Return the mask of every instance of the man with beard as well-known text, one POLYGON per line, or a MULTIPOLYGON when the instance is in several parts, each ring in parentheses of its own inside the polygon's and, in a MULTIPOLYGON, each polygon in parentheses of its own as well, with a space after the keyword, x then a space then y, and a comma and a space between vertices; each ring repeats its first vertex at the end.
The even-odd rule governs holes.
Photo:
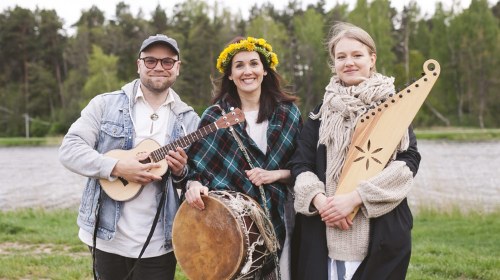
POLYGON ((108 151, 116 149, 129 150, 145 139, 154 139, 161 147, 171 143, 194 131, 198 124, 199 118, 192 108, 184 103, 171 87, 179 74, 180 66, 180 53, 176 40, 159 34, 145 40, 140 49, 137 62, 139 78, 124 86, 118 91, 98 95, 82 110, 80 118, 73 124, 64 138, 60 151, 60 159, 63 165, 72 171, 89 178, 83 192, 77 223, 80 227, 79 237, 91 250, 94 261, 94 278, 103 280, 116 279, 123 279, 130 274, 130 279, 174 279, 176 260, 173 252, 171 235, 173 220, 179 206, 179 198, 174 186, 179 188, 188 173, 187 156, 184 150, 179 147, 165 156, 172 176, 157 176, 149 171, 153 168, 161 167, 159 163, 141 163, 149 154, 139 154, 123 159, 117 159, 104 155, 108 151), (99 179, 105 179, 112 182, 118 179, 126 184, 132 182, 144 186, 134 199, 127 201, 115 201, 103 191, 99 179))

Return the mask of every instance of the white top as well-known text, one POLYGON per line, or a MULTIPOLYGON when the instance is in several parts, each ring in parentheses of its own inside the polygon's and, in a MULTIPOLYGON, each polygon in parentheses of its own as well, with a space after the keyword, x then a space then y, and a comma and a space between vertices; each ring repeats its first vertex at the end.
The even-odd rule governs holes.
POLYGON ((244 112, 245 116, 246 126, 246 130, 249 135, 252 139, 257 145, 264 154, 266 154, 267 148, 267 136, 268 120, 266 120, 261 123, 257 123, 258 115, 259 111, 250 111, 248 112, 244 112))
MULTIPOLYGON (((157 209, 157 202, 161 197, 161 181, 154 181, 144 187, 139 196, 130 201, 122 203, 121 215, 118 221, 116 232, 114 239, 110 241, 105 241, 98 238, 96 246, 99 250, 131 258, 136 258, 138 257, 150 231, 157 209)), ((165 145, 166 130, 171 109, 171 105, 174 101, 173 95, 169 94, 165 102, 154 112, 150 105, 145 100, 141 87, 138 87, 134 108, 135 136, 134 142, 135 146, 142 141, 146 139, 154 139, 161 147, 165 145), (155 112, 159 118, 155 121, 150 117, 155 112)), ((158 222, 154 233, 148 246, 143 254, 143 258, 147 258, 161 256, 173 250, 171 249, 167 251, 163 246, 164 238, 164 230, 162 222, 158 222)), ((92 235, 84 230, 80 229, 79 234, 80 239, 87 245, 92 246, 92 235)))

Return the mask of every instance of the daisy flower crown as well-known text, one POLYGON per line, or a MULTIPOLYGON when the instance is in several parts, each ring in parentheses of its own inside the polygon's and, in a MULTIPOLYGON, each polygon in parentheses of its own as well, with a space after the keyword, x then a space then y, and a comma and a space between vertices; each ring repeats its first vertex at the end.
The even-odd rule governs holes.
POLYGON ((271 45, 267 44, 265 39, 257 39, 249 36, 246 40, 241 40, 240 42, 234 43, 230 45, 225 49, 222 52, 217 60, 217 68, 219 72, 224 73, 224 70, 230 62, 233 57, 238 53, 242 51, 255 51, 263 55, 271 69, 276 70, 275 68, 278 63, 277 55, 274 52, 273 54, 271 45))

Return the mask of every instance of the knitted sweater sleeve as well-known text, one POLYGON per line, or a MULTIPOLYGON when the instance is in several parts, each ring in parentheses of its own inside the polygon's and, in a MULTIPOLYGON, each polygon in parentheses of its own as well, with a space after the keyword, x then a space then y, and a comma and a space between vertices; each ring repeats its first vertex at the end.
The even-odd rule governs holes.
MULTIPOLYGON (((317 175, 316 157, 319 125, 319 121, 308 118, 303 127, 297 142, 297 146, 292 163, 291 175, 294 180, 295 199, 294 204, 296 211, 307 216, 317 215, 318 212, 312 204, 312 200, 317 194, 321 193, 325 194, 325 187, 324 183, 317 175)), ((317 113, 322 104, 320 104, 312 111, 317 113)))
POLYGON ((413 173, 404 161, 400 161, 396 160, 389 163, 383 171, 366 181, 360 181, 356 189, 360 195, 363 202, 361 209, 367 218, 373 218, 381 216, 391 211, 406 197, 410 190, 413 183, 413 173))
POLYGON ((312 172, 309 171, 301 173, 297 177, 295 183, 295 191, 296 197, 294 202, 294 206, 296 211, 307 216, 311 216, 319 214, 316 208, 312 206, 312 201, 315 196, 320 193, 325 194, 325 187, 323 182, 319 179, 317 175, 312 172))

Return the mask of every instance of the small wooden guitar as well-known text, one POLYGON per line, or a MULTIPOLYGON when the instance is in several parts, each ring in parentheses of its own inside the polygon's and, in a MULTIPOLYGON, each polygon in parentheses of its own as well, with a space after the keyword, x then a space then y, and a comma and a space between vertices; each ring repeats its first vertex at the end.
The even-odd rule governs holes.
MULTIPOLYGON (((151 139, 144 140, 131 150, 112 150, 104 154, 105 156, 121 160, 145 153, 149 153, 149 158, 141 162, 144 164, 153 162, 161 164, 161 167, 151 169, 150 172, 158 176, 164 175, 168 169, 168 165, 165 157, 170 150, 176 151, 177 146, 184 148, 197 141, 207 135, 219 129, 226 128, 245 120, 245 115, 238 107, 229 113, 221 117, 215 122, 196 131, 163 147, 162 147, 155 141, 151 139)), ((119 177, 118 179, 112 182, 106 179, 99 179, 101 186, 108 196, 117 201, 129 201, 137 197, 145 186, 137 183, 129 182, 123 178, 119 177)))
MULTIPOLYGON (((353 137, 343 168, 337 189, 336 195, 349 193, 355 189, 360 181, 370 179, 384 169, 401 140, 438 78, 441 71, 439 63, 434 60, 427 60, 423 66, 424 70, 423 77, 397 93, 391 94, 389 98, 360 117, 356 125, 353 137)), ((352 220, 359 209, 357 206, 349 216, 352 220)))

